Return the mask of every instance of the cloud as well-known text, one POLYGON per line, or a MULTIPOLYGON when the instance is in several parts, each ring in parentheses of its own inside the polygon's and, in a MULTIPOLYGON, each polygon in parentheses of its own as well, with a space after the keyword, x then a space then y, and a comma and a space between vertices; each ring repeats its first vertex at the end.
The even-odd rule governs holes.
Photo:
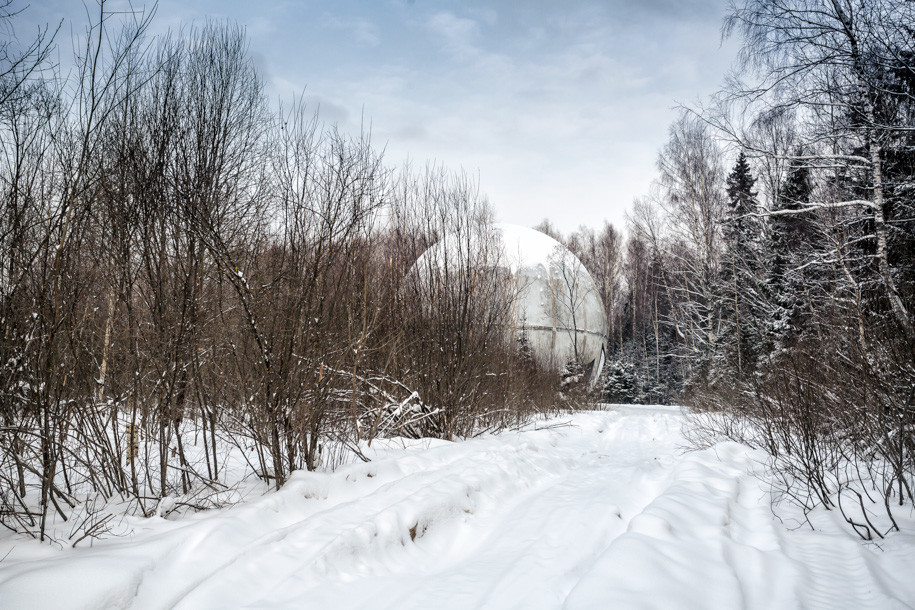
POLYGON ((395 129, 390 134, 391 138, 400 141, 409 141, 413 142, 420 141, 424 141, 429 139, 429 133, 425 126, 421 124, 408 124, 395 129))
POLYGON ((477 17, 481 21, 489 27, 494 27, 498 25, 499 21, 499 17, 498 12, 491 8, 485 7, 487 8, 473 8, 469 9, 470 13, 477 17))
MULTIPOLYGON (((315 22, 308 35, 299 32, 298 54, 287 45, 288 63, 278 72, 293 81, 296 72, 313 93, 307 99, 312 106, 320 105, 322 118, 357 131, 363 119, 370 122, 377 143, 386 148, 386 159, 395 165, 407 157, 419 160, 435 158, 449 166, 480 172, 483 190, 489 192, 503 217, 526 225, 550 215, 568 230, 582 222, 597 223, 605 216, 619 223, 633 196, 646 193, 655 171, 654 156, 665 140, 674 104, 711 92, 724 73, 725 57, 718 43, 718 18, 725 0, 648 0, 642 4, 624 0, 530 0, 511 2, 425 0, 404 7, 401 0, 391 0, 368 9, 328 9, 328 16, 315 22), (313 51, 333 44, 334 62, 313 51)), ((292 86, 274 77, 273 82, 280 89, 292 86)))
POLYGON ((351 114, 345 106, 325 96, 308 93, 289 80, 275 76, 271 81, 273 87, 283 102, 287 104, 292 100, 297 100, 305 105, 309 111, 317 114, 321 120, 331 124, 345 124, 350 120, 351 114))
POLYGON ((277 30, 276 25, 270 20, 262 16, 258 16, 249 19, 244 23, 247 33, 252 36, 257 37, 267 36, 276 32, 277 30))
POLYGON ((358 42, 369 47, 377 47, 381 42, 381 34, 379 28, 371 21, 365 18, 345 18, 329 14, 325 14, 323 20, 325 27, 336 30, 345 32, 358 42))
POLYGON ((305 94, 304 99, 307 106, 315 110, 323 121, 330 123, 346 123, 350 117, 350 113, 343 104, 338 104, 322 96, 305 94))
POLYGON ((372 23, 364 19, 359 19, 352 23, 351 30, 356 40, 370 46, 378 46, 381 41, 380 33, 377 27, 372 23))
POLYGON ((472 19, 457 16, 447 11, 433 15, 428 21, 427 26, 432 33, 439 40, 446 52, 459 59, 465 59, 477 56, 479 52, 476 43, 482 38, 482 31, 478 22, 472 19))
POLYGON ((259 76, 266 82, 273 80, 270 64, 264 54, 258 51, 251 51, 250 56, 252 62, 259 76))
POLYGON ((642 22, 646 20, 689 21, 699 21, 718 20, 727 3, 721 2, 720 4, 706 0, 641 0, 637 2, 623 2, 623 9, 630 17, 637 18, 642 22))

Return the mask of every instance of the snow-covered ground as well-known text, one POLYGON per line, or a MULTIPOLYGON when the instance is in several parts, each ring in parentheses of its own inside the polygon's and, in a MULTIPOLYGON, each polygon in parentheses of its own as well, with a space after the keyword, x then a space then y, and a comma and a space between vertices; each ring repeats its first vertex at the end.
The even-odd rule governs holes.
POLYGON ((539 422, 522 430, 455 443, 440 441, 376 441, 367 451, 373 461, 342 466, 332 473, 296 473, 283 489, 224 509, 200 513, 177 520, 129 518, 123 525, 132 533, 65 550, 10 536, 0 539, 0 608, 215 608, 238 607, 392 608, 897 608, 915 606, 915 519, 901 520, 903 530, 872 546, 861 542, 831 512, 813 515, 818 531, 800 523, 796 509, 782 505, 773 515, 766 486, 760 481, 762 456, 727 442, 703 451, 683 451, 683 415, 675 408, 616 407, 539 422))

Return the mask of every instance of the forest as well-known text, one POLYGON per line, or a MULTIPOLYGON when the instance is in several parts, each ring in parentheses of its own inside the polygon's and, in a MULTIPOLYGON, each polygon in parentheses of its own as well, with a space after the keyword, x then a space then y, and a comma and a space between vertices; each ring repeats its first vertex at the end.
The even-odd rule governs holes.
MULTIPOLYGON (((632 204, 626 227, 585 227, 563 236, 546 219, 536 228, 564 243, 590 270, 607 310, 608 360, 595 392, 575 381, 574 366, 544 371, 521 346, 503 340, 513 307, 491 249, 478 247, 494 220, 493 208, 473 177, 438 166, 390 168, 368 131, 353 134, 321 121, 299 98, 273 108, 239 25, 215 21, 153 37, 149 32, 156 11, 110 14, 104 1, 74 45, 73 70, 64 73, 51 62, 60 32, 49 26, 27 45, 0 41, 0 524, 44 540, 48 518, 64 518, 92 497, 125 497, 137 514, 151 514, 162 497, 174 496, 195 510, 219 505, 227 446, 244 454, 252 474, 278 489, 295 469, 316 469, 360 453, 360 444, 385 435, 454 439, 510 427, 538 415, 600 402, 682 404, 692 408, 695 444, 726 438, 766 450, 782 483, 779 493, 809 508, 835 508, 865 540, 887 535, 868 518, 876 506, 889 517, 915 502, 915 11, 907 1, 744 0, 731 7, 723 32, 742 41, 740 64, 719 93, 700 107, 683 108, 658 156, 655 188, 632 204), (418 256, 445 235, 456 237, 441 275, 411 273, 418 256), (204 460, 188 459, 188 439, 202 447, 204 460)), ((0 21, 15 24, 11 0, 3 0, 0 21)), ((86 537, 105 522, 87 520, 86 537)))

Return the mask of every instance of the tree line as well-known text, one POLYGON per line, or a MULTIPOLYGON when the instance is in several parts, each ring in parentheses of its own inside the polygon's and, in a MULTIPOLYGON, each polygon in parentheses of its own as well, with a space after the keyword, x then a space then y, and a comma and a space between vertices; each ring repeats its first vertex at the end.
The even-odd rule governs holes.
POLYGON ((626 239, 608 226, 598 235, 584 228, 565 239, 600 281, 611 322, 611 356, 603 385, 604 399, 619 402, 681 401, 706 414, 695 421, 697 442, 724 437, 767 450, 780 481, 779 492, 811 510, 818 506, 837 509, 862 538, 876 538, 897 527, 893 507, 912 506, 915 481, 915 77, 915 7, 904 1, 813 0, 744 1, 733 4, 724 31, 743 40, 739 64, 725 87, 704 107, 686 110, 670 127, 669 138, 658 157, 658 178, 652 192, 632 205, 626 239))

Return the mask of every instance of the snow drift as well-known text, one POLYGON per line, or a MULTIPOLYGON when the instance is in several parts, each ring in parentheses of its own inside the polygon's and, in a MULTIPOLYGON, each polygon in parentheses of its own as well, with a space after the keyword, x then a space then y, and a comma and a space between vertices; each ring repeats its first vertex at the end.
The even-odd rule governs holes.
POLYGON ((0 541, 0 599, 4 607, 57 608, 135 607, 140 608, 310 607, 343 608, 708 608, 817 608, 910 607, 915 601, 913 520, 879 546, 862 544, 827 513, 812 515, 819 529, 813 532, 788 505, 773 514, 760 455, 731 442, 693 453, 682 451, 684 415, 674 408, 617 407, 534 423, 524 429, 460 442, 387 440, 364 449, 373 461, 345 466, 333 472, 297 472, 281 490, 229 508, 202 513, 172 521, 160 518, 130 519, 131 535, 96 542, 93 547, 59 550, 11 535, 0 541))

